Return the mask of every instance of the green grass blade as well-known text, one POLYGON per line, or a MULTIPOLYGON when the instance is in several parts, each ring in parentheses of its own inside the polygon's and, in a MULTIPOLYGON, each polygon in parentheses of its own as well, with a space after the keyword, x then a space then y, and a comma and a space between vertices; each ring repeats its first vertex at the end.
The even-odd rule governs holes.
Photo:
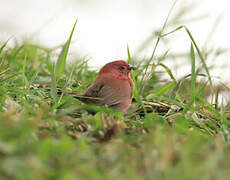
POLYGON ((4 49, 5 48, 7 44, 10 39, 8 39, 0 48, 0 55, 4 49))
POLYGON ((133 63, 130 52, 129 45, 127 43, 127 48, 128 60, 128 64, 133 64, 133 63))
POLYGON ((65 68, 65 67, 67 56, 69 49, 71 41, 73 34, 74 31, 77 23, 77 20, 76 20, 73 27, 70 35, 67 41, 64 45, 60 54, 59 54, 57 62, 55 68, 55 72, 56 80, 58 81, 62 75, 65 68))
POLYGON ((57 87, 56 82, 57 84, 56 80, 55 71, 55 64, 53 64, 52 72, 51 77, 51 96, 55 103, 55 105, 58 101, 57 92, 57 87))
POLYGON ((168 83, 164 85, 160 86, 157 88, 151 91, 151 94, 162 94, 166 92, 167 91, 171 90, 175 87, 176 83, 175 81, 168 83))
MULTIPOLYGON (((134 82, 135 86, 133 91, 133 95, 137 102, 142 108, 143 109, 145 114, 147 113, 147 112, 142 102, 140 94, 138 92, 137 83, 136 79, 134 75, 134 73, 135 72, 131 71, 131 77, 134 82)), ((132 58, 130 52, 129 46, 127 45, 128 61, 128 63, 133 64, 132 58)))
POLYGON ((176 97, 176 95, 180 87, 182 81, 178 81, 177 83, 176 81, 176 84, 172 90, 169 97, 170 97, 170 99, 174 100, 176 97))
POLYGON ((199 87, 192 92, 191 93, 190 100, 189 98, 189 103, 185 105, 184 110, 183 108, 182 114, 188 113, 186 112, 188 111, 192 111, 190 112, 194 111, 194 105, 193 107, 195 100, 195 99, 200 97, 199 94, 203 91, 207 84, 208 83, 204 83, 201 87, 199 87))
POLYGON ((172 80, 176 82, 176 80, 172 73, 173 72, 169 69, 171 68, 168 68, 165 64, 161 63, 159 64, 158 65, 163 67, 166 71, 172 80))
MULTIPOLYGON (((148 70, 151 62, 152 61, 154 56, 156 52, 156 50, 160 41, 161 37, 161 36, 163 33, 165 29, 168 22, 168 20, 177 2, 177 0, 175 0, 172 5, 169 11, 162 27, 159 33, 159 35, 153 49, 153 51, 150 58, 149 59, 147 63, 147 65, 141 80, 141 84, 142 83, 144 79, 148 79, 149 77, 149 75, 147 73, 148 70)), ((141 89, 140 90, 141 93, 145 91, 144 90, 146 83, 143 83, 143 85, 141 89)), ((154 70, 154 65, 153 64, 150 71, 151 73, 149 74, 152 74, 154 70)))
POLYGON ((22 76, 22 83, 24 87, 25 85, 25 72, 27 61, 27 57, 25 54, 23 67, 22 76))
POLYGON ((163 37, 173 33, 183 28, 185 29, 191 40, 193 44, 194 45, 197 52, 202 63, 205 70, 207 74, 208 78, 211 88, 212 92, 214 92, 213 86, 212 84, 212 80, 210 75, 209 70, 206 64, 205 59, 202 54, 199 47, 198 46, 191 33, 188 28, 184 25, 182 26, 180 26, 173 30, 167 33, 161 35, 161 37, 163 37))
POLYGON ((195 90, 196 77, 195 62, 195 57, 193 45, 191 42, 190 54, 191 60, 191 75, 192 81, 191 79, 192 94, 196 91, 195 90))
POLYGON ((200 58, 204 68, 208 76, 209 82, 212 90, 213 92, 212 80, 207 66, 204 58, 200 50, 200 49, 197 44, 189 30, 186 26, 183 26, 188 34, 194 45, 200 58))

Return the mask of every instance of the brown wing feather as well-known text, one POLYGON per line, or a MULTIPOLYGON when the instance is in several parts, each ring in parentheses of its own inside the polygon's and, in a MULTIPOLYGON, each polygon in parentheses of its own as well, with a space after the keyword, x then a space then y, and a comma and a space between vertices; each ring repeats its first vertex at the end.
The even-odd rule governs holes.
POLYGON ((93 97, 98 97, 98 95, 100 91, 104 85, 104 84, 99 82, 97 83, 93 83, 87 90, 84 95, 86 96, 93 97))
POLYGON ((108 107, 114 106, 129 98, 130 96, 128 95, 127 97, 127 93, 121 93, 119 88, 114 88, 108 85, 104 85, 99 92, 98 95, 99 98, 102 98, 102 100, 100 100, 99 104, 104 105, 110 106, 108 107))
POLYGON ((103 84, 101 83, 95 83, 91 85, 84 94, 77 98, 83 102, 88 103, 92 103, 99 104, 99 101, 102 99, 98 97, 98 94, 103 86, 103 84))
MULTIPOLYGON (((98 83, 95 83, 89 87, 84 95, 84 96, 91 97, 93 98, 82 98, 81 100, 86 103, 93 103, 103 105, 107 105, 108 107, 115 106, 125 100, 130 98, 131 94, 131 92, 129 91, 121 91, 122 88, 125 88, 119 84, 115 86, 117 87, 111 87, 113 86, 108 83, 104 84, 100 82, 96 82, 98 83), (96 99, 93 99, 94 98, 96 99)), ((128 84, 127 84, 128 86, 130 85, 128 84)))

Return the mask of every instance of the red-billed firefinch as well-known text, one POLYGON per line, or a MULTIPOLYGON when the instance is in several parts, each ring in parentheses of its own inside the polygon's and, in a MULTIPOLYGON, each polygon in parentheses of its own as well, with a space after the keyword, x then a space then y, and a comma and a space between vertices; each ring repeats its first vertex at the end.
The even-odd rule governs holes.
POLYGON ((99 72, 97 77, 94 82, 87 90, 83 95, 80 95, 80 100, 86 103, 90 103, 107 106, 123 112, 127 110, 129 107, 131 103, 132 99, 132 91, 134 88, 134 83, 130 76, 130 71, 136 69, 135 67, 131 66, 126 62, 122 60, 118 60, 109 63, 103 66, 99 72))

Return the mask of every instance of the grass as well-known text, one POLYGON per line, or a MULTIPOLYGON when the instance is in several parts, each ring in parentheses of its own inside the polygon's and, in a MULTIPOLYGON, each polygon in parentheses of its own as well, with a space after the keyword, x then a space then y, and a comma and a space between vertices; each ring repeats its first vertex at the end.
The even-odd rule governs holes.
MULTIPOLYGON (((204 52, 200 50, 192 34, 186 26, 179 26, 175 31, 179 31, 184 28, 191 39, 191 51, 186 53, 186 58, 190 59, 191 71, 180 79, 176 79, 173 74, 173 69, 168 68, 165 62, 169 55, 167 48, 164 54, 156 56, 157 44, 150 60, 145 58, 140 63, 131 53, 127 46, 128 60, 139 68, 131 74, 136 86, 134 93, 134 101, 128 112, 123 114, 104 107, 97 107, 84 104, 66 93, 71 92, 82 93, 93 81, 97 73, 91 70, 84 59, 76 59, 70 66, 66 65, 68 50, 76 22, 68 39, 58 57, 57 64, 53 64, 51 60, 55 50, 24 42, 22 45, 16 45, 10 48, 4 42, 0 46, 0 179, 120 179, 230 179, 230 110, 230 103, 224 104, 216 98, 224 90, 229 92, 229 88, 223 84, 217 85, 212 83, 209 68, 205 62, 204 52), (161 77, 167 73, 171 80, 163 81, 161 77), (163 71, 156 71, 157 67, 163 67, 163 71), (210 102, 206 99, 213 97, 210 102), (201 66, 197 65, 200 60, 201 66)), ((158 36, 152 37, 157 42, 172 32, 164 34, 160 29, 158 36)))

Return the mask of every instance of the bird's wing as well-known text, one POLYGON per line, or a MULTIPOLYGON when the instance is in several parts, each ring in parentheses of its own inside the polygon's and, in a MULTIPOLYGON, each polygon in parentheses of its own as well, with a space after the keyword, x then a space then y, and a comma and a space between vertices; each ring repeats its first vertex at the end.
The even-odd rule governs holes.
POLYGON ((100 99, 88 99, 87 103, 88 102, 94 103, 102 105, 106 105, 109 107, 114 106, 120 103, 120 102, 130 98, 131 94, 131 92, 129 92, 121 93, 120 90, 121 86, 120 88, 119 86, 115 88, 110 86, 106 84, 98 83, 94 83, 94 84, 90 86, 84 95, 86 96, 98 98, 100 99))
POLYGON ((97 83, 93 83, 87 90, 84 95, 86 96, 93 97, 98 97, 99 92, 100 92, 104 85, 104 84, 99 82, 97 83))

